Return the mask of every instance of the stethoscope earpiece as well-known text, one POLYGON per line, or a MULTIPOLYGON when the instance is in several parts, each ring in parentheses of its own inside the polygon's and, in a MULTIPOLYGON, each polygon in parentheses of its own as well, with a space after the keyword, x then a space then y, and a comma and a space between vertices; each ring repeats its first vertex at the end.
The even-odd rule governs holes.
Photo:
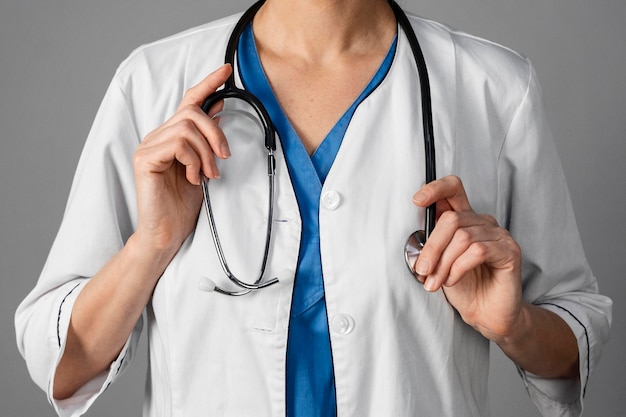
POLYGON ((207 277, 202 277, 198 283, 198 288, 200 291, 207 292, 214 292, 216 287, 216 286, 215 282, 214 282, 207 277))
MULTIPOLYGON (((239 296, 247 294, 251 292, 251 289, 243 289, 235 291, 231 291, 223 289, 218 287, 216 283, 207 277, 203 276, 205 277, 201 277, 198 283, 198 290, 202 292, 206 292, 211 293, 215 292, 218 293, 231 296, 239 296)), ((275 279, 270 281, 270 285, 279 281, 275 279)))

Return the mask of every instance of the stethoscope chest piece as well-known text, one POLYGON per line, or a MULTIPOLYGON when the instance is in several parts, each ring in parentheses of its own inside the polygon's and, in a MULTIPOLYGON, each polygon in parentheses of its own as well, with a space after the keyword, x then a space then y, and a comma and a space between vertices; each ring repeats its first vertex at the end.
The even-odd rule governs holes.
POLYGON ((406 242, 405 247, 405 258, 406 264, 408 268, 413 275, 417 275, 415 271, 415 265, 419 257, 426 242, 426 232, 423 230, 418 230, 410 235, 406 242))

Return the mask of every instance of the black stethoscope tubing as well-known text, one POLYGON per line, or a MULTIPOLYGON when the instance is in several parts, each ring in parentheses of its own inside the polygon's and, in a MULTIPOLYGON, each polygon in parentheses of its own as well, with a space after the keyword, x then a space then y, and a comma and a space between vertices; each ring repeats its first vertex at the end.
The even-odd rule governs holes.
MULTIPOLYGON (((425 182, 428 183, 436 180, 436 166, 434 134, 432 111, 432 102, 430 84, 426 62, 417 37, 405 13, 395 1, 389 1, 394 13, 397 21, 404 31, 414 56, 419 78, 421 94, 422 116, 425 153, 425 182)), ((427 207, 425 217, 425 237, 427 240, 435 226, 436 216, 436 205, 434 202, 431 206, 427 207)))
MULTIPOLYGON (((276 151, 276 147, 275 130, 268 112, 258 98, 245 90, 237 87, 235 83, 235 72, 233 70, 224 85, 223 89, 217 91, 206 98, 201 107, 205 113, 208 113, 212 106, 222 100, 229 98, 234 98, 243 100, 252 106, 257 113, 263 126, 265 139, 265 145, 268 150, 276 151)), ((265 0, 260 0, 249 8, 241 17, 234 28, 227 45, 225 56, 225 64, 229 64, 234 68, 237 49, 239 39, 245 27, 249 24, 260 7, 264 4, 265 0)))
MULTIPOLYGON (((217 287, 210 279, 210 290, 233 296, 243 295, 255 290, 266 287, 278 282, 276 278, 267 281, 263 280, 270 244, 273 207, 275 161, 274 154, 276 147, 276 130, 266 109, 257 97, 243 89, 237 87, 235 83, 235 72, 233 71, 226 81, 223 88, 208 96, 200 107, 207 114, 213 106, 224 99, 233 98, 245 101, 255 110, 263 128, 266 148, 268 152, 269 198, 268 226, 263 260, 259 276, 253 284, 239 280, 230 270, 225 259, 215 225, 208 192, 208 180, 203 181, 203 190, 212 234, 221 265, 228 279, 242 290, 230 291, 217 287)), ((425 59, 416 35, 405 13, 395 1, 391 0, 389 2, 398 23, 406 35, 414 57, 420 84, 424 143, 425 149, 425 182, 428 183, 436 179, 435 149, 433 127, 431 91, 425 59)), ((434 228, 436 217, 436 203, 426 207, 424 231, 419 231, 412 234, 406 244, 405 255, 409 269, 414 273, 409 253, 418 254, 434 228)), ((239 39, 243 31, 266 0, 260 0, 253 4, 241 17, 234 28, 227 45, 224 61, 234 67, 239 39)))

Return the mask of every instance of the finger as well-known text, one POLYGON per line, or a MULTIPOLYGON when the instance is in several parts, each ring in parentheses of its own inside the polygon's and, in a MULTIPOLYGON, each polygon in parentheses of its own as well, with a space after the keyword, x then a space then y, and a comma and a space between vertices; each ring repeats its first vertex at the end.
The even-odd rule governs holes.
POLYGON ((199 106, 206 98, 208 96, 217 90, 220 86, 224 84, 232 72, 232 68, 230 64, 224 64, 197 84, 189 89, 185 94, 179 106, 179 109, 191 104, 199 106))
POLYGON ((438 200, 436 204, 436 220, 438 221, 442 214, 448 211, 454 211, 453 209, 447 200, 438 200))
POLYGON ((420 207, 426 207, 434 203, 445 200, 452 210, 459 211, 467 211, 472 210, 463 185, 459 177, 455 176, 447 176, 426 184, 413 196, 413 203, 420 207))
POLYGON ((219 122, 219 118, 216 118, 215 115, 223 110, 224 106, 224 100, 220 100, 212 105, 210 109, 208 110, 207 115, 212 118, 217 122, 219 122))
POLYGON ((225 159, 231 156, 230 151, 226 137, 215 120, 208 116, 197 106, 193 105, 189 105, 179 111, 169 120, 163 125, 150 134, 144 139, 144 143, 149 146, 154 145, 172 136, 175 137, 177 132, 182 136, 192 133, 195 139, 197 136, 196 131, 200 134, 202 139, 209 144, 212 152, 220 158, 225 159))
POLYGON ((504 237, 500 238, 472 243, 455 261, 451 267, 449 276, 443 285, 450 287, 457 284, 471 271, 482 265, 487 265, 492 269, 498 269, 502 270, 507 269, 513 270, 518 266, 521 255, 521 251, 519 247, 513 239, 504 237))
MULTIPOLYGON (((199 184, 200 172, 209 178, 219 178, 220 174, 215 159, 215 153, 212 146, 216 147, 223 157, 225 150, 219 151, 219 145, 211 145, 205 135, 208 133, 199 131, 198 125, 191 120, 187 118, 165 127, 160 130, 159 134, 142 144, 142 147, 147 149, 154 148, 174 150, 177 143, 184 142, 196 155, 200 163, 196 169, 196 173, 190 175, 197 181, 190 181, 195 184, 199 184), (174 143, 173 147, 167 146, 174 143)), ((215 134, 209 134, 213 141, 227 141, 220 129, 215 126, 215 134), (221 138, 216 139, 217 135, 221 138)), ((209 124, 214 124, 210 119, 209 124)), ((173 153, 169 158, 174 158, 173 153)), ((226 156, 230 152, 226 150, 226 156)))
POLYGON ((472 212, 464 212, 446 211, 441 215, 437 224, 430 236, 419 257, 415 267, 416 273, 423 277, 431 275, 439 263, 443 253, 449 245, 458 229, 482 225, 486 222, 482 217, 472 212))
MULTIPOLYGON (((466 256, 470 252, 473 245, 486 242, 497 241, 502 237, 501 229, 488 224, 477 224, 477 225, 460 228, 455 231, 452 238, 441 253, 432 273, 428 275, 427 279, 429 282, 427 288, 435 290, 441 287, 441 285, 449 285, 461 278, 463 274, 469 271, 464 269, 459 270, 459 260, 466 256)), ((477 267, 478 263, 472 265, 477 267)), ((476 262, 482 261, 482 258, 476 262)))
MULTIPOLYGON (((226 140, 221 130, 216 127, 214 123, 210 123, 215 129, 213 133, 207 133, 207 128, 203 131, 199 130, 197 124, 190 125, 188 133, 182 136, 188 143, 188 144, 198 156, 201 162, 200 169, 193 174, 193 178, 197 178, 197 184, 200 184, 201 174, 211 179, 216 179, 220 177, 220 173, 215 158, 216 154, 222 158, 226 158, 230 156, 230 152, 227 146, 220 145, 220 143, 225 144, 226 140)), ((185 125, 188 121, 183 121, 181 124, 185 125)))
POLYGON ((151 174, 161 174, 173 166, 177 161, 185 167, 185 175, 188 182, 195 185, 200 184, 200 177, 199 173, 201 166, 201 161, 197 153, 187 140, 182 140, 169 141, 163 142, 160 146, 142 147, 138 148, 134 156, 134 163, 135 169, 138 173, 151 174))
MULTIPOLYGON (((181 120, 191 120, 196 126, 198 130, 206 139, 212 150, 219 158, 224 159, 229 158, 231 155, 227 139, 223 131, 218 125, 218 121, 205 113, 197 105, 189 105, 179 111, 178 116, 181 120)), ((221 104, 216 107, 221 108, 221 104)))

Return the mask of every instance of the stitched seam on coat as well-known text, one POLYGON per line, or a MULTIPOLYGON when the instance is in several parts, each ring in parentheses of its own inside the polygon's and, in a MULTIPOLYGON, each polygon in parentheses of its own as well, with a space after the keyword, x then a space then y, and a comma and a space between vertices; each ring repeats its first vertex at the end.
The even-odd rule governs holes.
POLYGON ((587 355, 586 368, 587 374, 583 386, 583 390, 582 395, 585 396, 588 381, 590 372, 590 345, 588 332, 586 327, 581 320, 576 317, 572 312, 565 308, 559 305, 552 303, 544 302, 546 303, 541 303, 536 305, 548 305, 553 306, 566 312, 577 322, 581 325, 584 331, 586 343, 587 343, 587 355))
POLYGON ((66 300, 80 284, 81 283, 78 283, 67 293, 61 302, 59 306, 58 314, 57 319, 57 332, 58 346, 60 349, 61 345, 60 325, 62 310, 63 304, 64 304, 66 300))

